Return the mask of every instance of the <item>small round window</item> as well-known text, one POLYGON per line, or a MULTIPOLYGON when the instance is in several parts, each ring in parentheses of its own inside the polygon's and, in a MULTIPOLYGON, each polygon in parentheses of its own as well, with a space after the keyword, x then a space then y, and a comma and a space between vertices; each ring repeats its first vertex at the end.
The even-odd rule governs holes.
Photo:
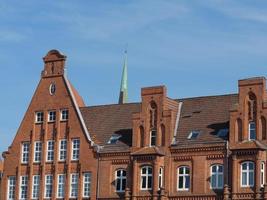
POLYGON ((53 83, 52 83, 49 88, 50 95, 54 95, 56 91, 56 85, 53 83))

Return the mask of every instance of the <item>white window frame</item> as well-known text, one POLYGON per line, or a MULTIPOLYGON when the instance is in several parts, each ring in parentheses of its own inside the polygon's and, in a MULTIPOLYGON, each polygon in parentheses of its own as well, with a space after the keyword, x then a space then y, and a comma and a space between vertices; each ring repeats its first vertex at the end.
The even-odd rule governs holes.
POLYGON ((59 150, 58 159, 60 161, 65 161, 67 158, 67 139, 61 139, 59 142, 59 148, 58 146, 59 150), (61 157, 61 155, 63 156, 65 157, 61 157), (62 148, 63 147, 65 148, 62 148))
POLYGON ((77 139, 72 139, 72 148, 71 159, 72 161, 76 161, 79 160, 80 156, 80 139, 79 139, 75 138, 77 139), (77 144, 75 143, 78 142, 77 144))
POLYGON ((156 146, 157 140, 156 142, 157 138, 157 130, 156 129, 152 129, 150 132, 150 146, 156 146), (154 141, 154 144, 152 144, 152 141, 154 141), (155 134, 152 134, 153 133, 155 134))
POLYGON ((163 175, 164 171, 163 167, 160 167, 159 170, 159 178, 158 182, 159 184, 158 189, 160 190, 162 188, 163 184, 163 175))
POLYGON ((65 197, 65 189, 66 175, 64 174, 58 174, 57 181, 57 198, 60 198, 61 199, 65 197))
POLYGON ((20 180, 19 195, 19 199, 22 200, 27 200, 28 196, 28 176, 26 175, 22 175, 24 176, 20 176, 20 180))
POLYGON ((249 140, 256 140, 257 136, 256 135, 256 123, 253 121, 249 122, 249 123, 248 127, 249 125, 248 130, 249 136, 249 140), (255 137, 256 138, 251 138, 251 132, 254 131, 255 137), (254 128, 252 128, 252 126, 253 124, 254 128))
POLYGON ((39 198, 40 190, 40 175, 33 175, 32 184, 32 196, 31 194, 32 199, 37 199, 39 198))
POLYGON ((73 173, 71 174, 70 175, 70 189, 69 193, 70 191, 69 196, 71 198, 78 198, 79 190, 79 174, 77 173, 73 173))
POLYGON ((265 162, 261 162, 261 187, 264 187, 265 181, 265 162))
POLYGON ((49 174, 45 175, 45 181, 44 194, 44 198, 47 199, 51 199, 53 194, 53 175, 49 174))
POLYGON ((23 142, 21 146, 21 152, 22 150, 21 155, 21 163, 25 164, 29 163, 29 159, 30 147, 30 142, 23 142))
POLYGON ((152 190, 153 182, 153 168, 150 166, 143 166, 141 169, 141 182, 140 186, 141 190, 152 190), (143 177, 145 180, 145 187, 143 187, 142 183, 143 177), (151 186, 148 185, 149 179, 151 179, 151 186), (146 170, 144 174, 143 172, 143 168, 144 169, 146 170), (149 173, 149 168, 151 171, 151 173, 149 173))
POLYGON ((48 111, 48 122, 55 122, 56 120, 56 111, 54 110, 50 110, 52 111, 48 111))
POLYGON ((42 159, 42 142, 40 141, 35 141, 34 144, 34 163, 40 163, 42 159), (41 145, 38 147, 36 146, 41 145))
POLYGON ((7 190, 8 188, 7 195, 7 200, 15 200, 16 188, 16 176, 9 176, 8 179, 8 183, 7 190))
POLYGON ((90 197, 91 189, 91 172, 85 172, 83 175, 83 198, 88 198, 90 197))
POLYGON ((69 110, 67 109, 62 109, 60 113, 60 121, 67 121, 69 118, 69 110))
POLYGON ((210 169, 210 188, 213 189, 223 189, 224 185, 224 168, 222 164, 215 164, 211 166, 210 169), (219 185, 219 179, 220 175, 222 178, 222 185, 219 185), (215 185, 213 188, 213 184, 212 179, 213 181, 212 177, 215 176, 215 185), (219 172, 219 168, 222 167, 222 172, 219 172), (215 168, 215 172, 213 172, 213 168, 215 168))
POLYGON ((190 169, 189 166, 180 166, 179 168, 178 166, 177 173, 177 190, 180 191, 189 191, 190 189, 191 182, 190 179, 190 169), (183 178, 183 184, 181 188, 179 186, 179 182, 180 178, 183 178), (186 184, 186 179, 189 178, 189 186, 187 189, 186 184), (183 173, 181 175, 180 172, 179 173, 180 169, 183 169, 183 173), (186 169, 188 169, 189 171, 189 173, 186 173, 186 169))
POLYGON ((46 162, 53 162, 54 160, 54 150, 55 144, 54 140, 48 140, 47 143, 46 159, 46 162))
POLYGON ((115 190, 117 193, 121 193, 125 192, 126 187, 127 183, 127 171, 124 169, 119 169, 115 171, 115 190), (120 188, 118 190, 117 188, 117 184, 119 184, 120 188), (123 189, 123 184, 125 180, 125 185, 123 189), (125 176, 124 174, 125 171, 125 176), (119 176, 118 174, 119 172, 119 176))
POLYGON ((37 111, 39 112, 35 112, 35 123, 43 123, 44 121, 44 113, 41 111, 37 111))
POLYGON ((255 179, 254 181, 255 177, 255 166, 254 162, 250 161, 244 161, 246 162, 242 162, 240 166, 241 166, 241 187, 253 187, 254 185, 255 179), (243 173, 246 174, 246 184, 243 184, 243 173), (250 183, 249 178, 250 173, 252 173, 253 177, 252 181, 253 179, 253 181, 254 182, 250 183), (253 169, 249 169, 249 164, 253 164, 253 169), (243 170, 243 165, 245 165, 245 163, 247 167, 245 167, 247 168, 243 170))

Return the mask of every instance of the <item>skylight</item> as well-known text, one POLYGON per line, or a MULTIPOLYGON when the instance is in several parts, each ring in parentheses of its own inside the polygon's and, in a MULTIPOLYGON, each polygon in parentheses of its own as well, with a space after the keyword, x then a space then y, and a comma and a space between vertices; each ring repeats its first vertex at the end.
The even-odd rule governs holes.
POLYGON ((200 131, 198 130, 194 130, 190 132, 187 139, 192 140, 196 139, 199 135, 200 133, 200 131))
POLYGON ((221 129, 217 132, 217 136, 222 137, 226 137, 228 135, 229 131, 229 129, 221 129))
POLYGON ((119 139, 120 137, 121 139, 121 135, 112 135, 107 143, 110 144, 116 144, 119 139))

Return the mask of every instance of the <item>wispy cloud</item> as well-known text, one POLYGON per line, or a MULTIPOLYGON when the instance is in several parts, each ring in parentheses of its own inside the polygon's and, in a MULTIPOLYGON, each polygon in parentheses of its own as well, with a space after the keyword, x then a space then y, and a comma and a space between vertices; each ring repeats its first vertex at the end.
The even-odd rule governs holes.
POLYGON ((57 5, 66 12, 54 13, 46 13, 49 20, 56 21, 65 24, 68 29, 74 34, 85 39, 107 39, 117 34, 121 34, 124 32, 133 32, 138 30, 160 22, 165 20, 169 20, 174 18, 178 18, 189 10, 187 7, 181 4, 169 1, 161 1, 145 1, 134 1, 127 4, 107 5, 101 8, 101 11, 93 15, 87 14, 94 11, 94 5, 89 6, 88 12, 84 13, 80 10, 83 8, 78 8, 73 12, 73 5, 64 3, 57 5))
POLYGON ((26 35, 23 34, 17 31, 9 30, 1 30, 0 28, 0 42, 20 42, 26 39, 27 38, 26 35))
POLYGON ((245 1, 219 0, 208 0, 200 2, 208 7, 210 7, 226 16, 237 19, 252 21, 256 22, 267 23, 267 14, 266 10, 267 2, 265 1, 253 1, 253 4, 249 4, 244 2, 245 1))

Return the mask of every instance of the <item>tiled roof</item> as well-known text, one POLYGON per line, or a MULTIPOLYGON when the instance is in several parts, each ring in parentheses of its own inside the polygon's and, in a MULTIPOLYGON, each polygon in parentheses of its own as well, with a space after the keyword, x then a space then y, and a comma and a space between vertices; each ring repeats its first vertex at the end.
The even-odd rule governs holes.
POLYGON ((231 95, 211 96, 205 97, 201 97, 182 99, 179 101, 183 102, 182 106, 180 119, 179 124, 177 131, 176 140, 178 144, 188 145, 197 143, 201 143, 218 142, 227 139, 227 137, 223 138, 217 136, 218 132, 223 129, 229 129, 229 123, 230 115, 229 111, 238 101, 238 97, 235 93, 231 95), (197 131, 200 133, 196 139, 187 139, 191 131, 197 131))
MULTIPOLYGON (((179 102, 183 102, 182 106, 180 119, 176 137, 176 142, 177 146, 182 146, 195 145, 199 144, 224 142, 227 138, 222 138, 217 136, 218 131, 222 129, 229 129, 229 116, 230 118, 229 110, 237 103, 238 99, 236 94, 231 95, 212 96, 204 97, 188 98, 177 100, 179 102), (195 139, 188 140, 188 135, 195 130, 200 132, 199 136, 195 139)), ((119 104, 98 106, 84 107, 80 108, 80 109, 89 132, 94 142, 100 145, 105 145, 103 151, 113 150, 114 151, 126 150, 131 146, 132 136, 132 114, 140 111, 141 107, 141 103, 130 103, 126 104, 119 104), (116 134, 123 136, 118 140, 117 144, 107 144, 112 135, 116 134)))
MULTIPOLYGON (((129 103, 127 104, 122 104, 108 105, 100 106, 84 107, 80 109, 89 132, 94 142, 98 144, 103 145, 107 144, 112 135, 115 134, 122 135, 117 144, 126 145, 124 144, 130 145, 132 141, 132 114, 140 111, 140 103, 129 103)), ((108 145, 111 146, 113 145, 108 145)))

